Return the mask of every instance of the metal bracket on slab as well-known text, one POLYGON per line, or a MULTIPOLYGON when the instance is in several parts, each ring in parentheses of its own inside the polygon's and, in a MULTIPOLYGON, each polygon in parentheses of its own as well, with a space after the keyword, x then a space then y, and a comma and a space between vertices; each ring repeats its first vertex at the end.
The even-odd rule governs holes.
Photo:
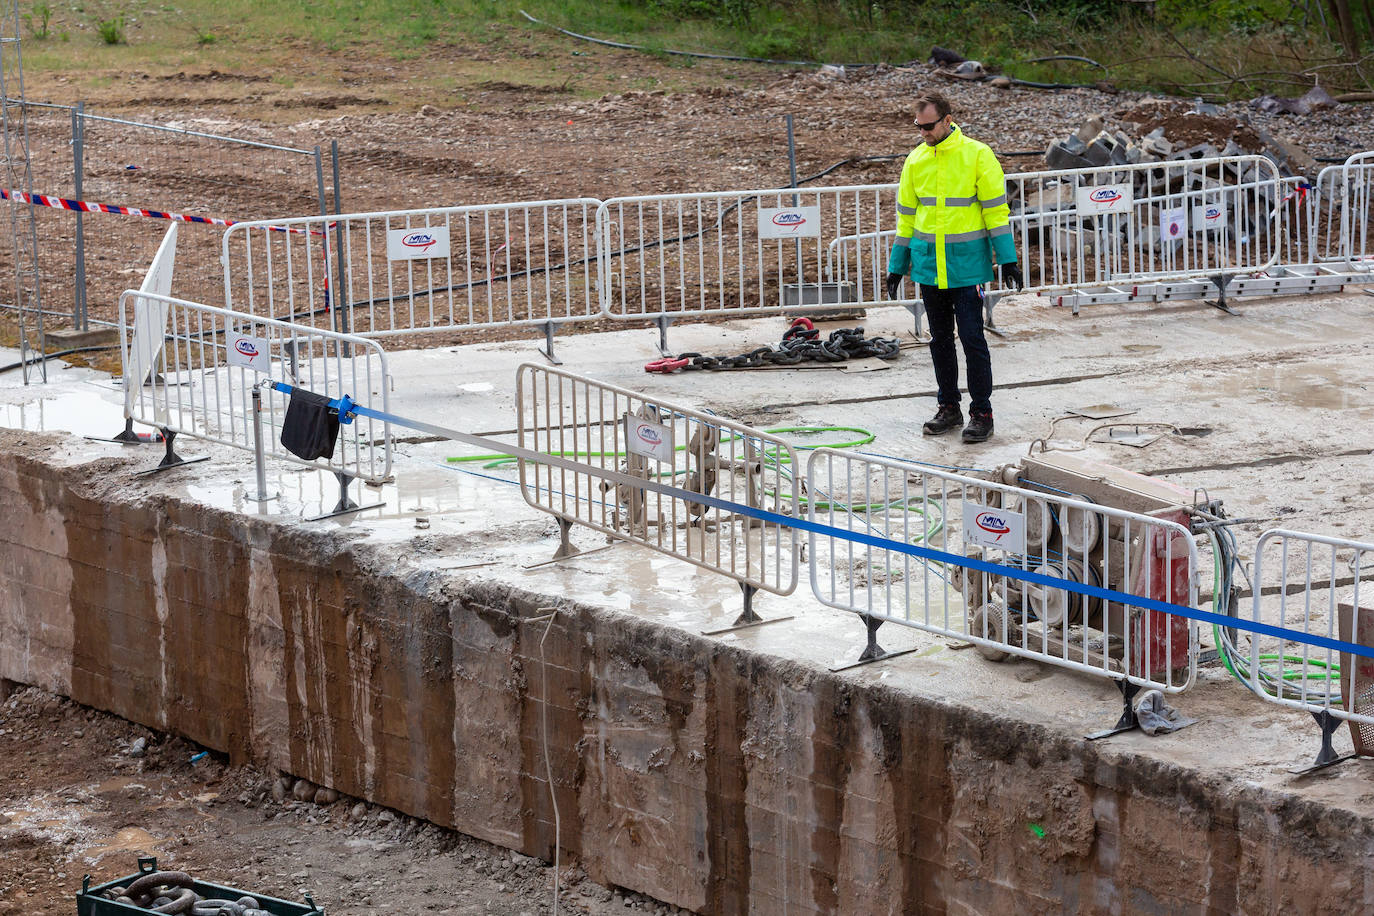
POLYGON ((559 326, 558 322, 549 320, 542 323, 545 334, 546 344, 544 349, 540 351, 549 361, 553 365, 563 365, 562 361, 556 357, 554 353, 553 338, 559 326))
POLYGON ((521 568, 530 569, 538 568, 578 556, 584 556, 608 550, 615 545, 616 541, 602 546, 585 550, 577 547, 571 543, 569 535, 572 525, 571 520, 561 517, 557 518, 560 529, 560 544, 550 559, 526 565, 521 568))
POLYGON ((668 328, 673 322, 673 318, 665 314, 660 314, 655 316, 654 323, 659 329, 659 339, 658 348, 661 355, 665 357, 672 357, 675 355, 668 349, 667 342, 667 334, 668 328))
POLYGON ((1355 754, 1340 755, 1333 749, 1332 736, 1340 724, 1340 720, 1333 716, 1326 710, 1312 713, 1321 731, 1321 744, 1318 755, 1313 763, 1307 766, 1291 768, 1288 772, 1295 775, 1307 775, 1358 756, 1355 754))
POLYGON ((1123 700, 1123 711, 1116 725, 1111 728, 1092 733, 1085 736, 1087 740, 1096 740, 1136 729, 1139 723, 1134 706, 1134 699, 1141 689, 1140 685, 1122 679, 1117 681, 1117 685, 1122 694, 1123 700))
POLYGON ((867 644, 857 660, 851 663, 829 668, 833 672, 847 670, 885 659, 892 658, 916 651, 915 648, 890 652, 882 648, 876 640, 877 631, 884 621, 881 617, 861 613, 859 616, 863 619, 867 632, 867 644))
POLYGON ((1000 300, 1003 294, 994 292, 990 293, 984 292, 984 329, 1000 337, 1005 337, 1004 332, 994 324, 993 317, 993 310, 995 306, 1000 300))
POLYGON ((310 521, 318 521, 346 514, 385 507, 385 501, 366 506, 360 506, 351 499, 348 494, 348 488, 356 477, 338 470, 333 472, 339 484, 340 490, 339 500, 332 511, 306 519, 310 521))
POLYGON ((110 441, 136 445, 143 442, 133 430, 133 418, 127 417, 125 421, 125 426, 124 430, 110 439, 110 441))
POLYGON ((930 336, 922 336, 922 324, 925 311, 923 302, 918 299, 912 302, 906 302, 902 303, 903 307, 913 316, 914 322, 914 328, 913 335, 916 341, 928 344, 931 340, 930 336))
POLYGON ((730 626, 712 630, 702 631, 702 635, 716 635, 780 622, 793 619, 793 615, 767 619, 761 618, 753 611, 752 601, 759 588, 745 583, 740 583, 744 599, 744 610, 730 626))
POLYGON ((208 460, 209 456, 203 456, 185 459, 177 455, 174 450, 174 439, 178 433, 164 426, 161 430, 165 443, 165 455, 157 467, 134 473, 136 477, 146 476, 176 467, 208 460))
POLYGON ((1215 274, 1208 278, 1218 289, 1218 298, 1214 301, 1207 300, 1209 304, 1231 315, 1237 316, 1242 315, 1230 307, 1225 296, 1227 288, 1236 275, 1232 274, 1215 274))

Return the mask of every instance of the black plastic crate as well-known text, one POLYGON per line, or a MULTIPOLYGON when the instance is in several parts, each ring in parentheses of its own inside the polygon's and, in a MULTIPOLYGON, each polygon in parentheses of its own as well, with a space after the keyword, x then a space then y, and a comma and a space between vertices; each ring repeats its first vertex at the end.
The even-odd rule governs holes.
MULTIPOLYGON (((151 913, 151 909, 118 902, 104 897, 103 892, 116 887, 129 887, 134 881, 159 872, 156 857, 139 857, 138 872, 94 887, 90 887, 90 875, 84 877, 82 890, 77 896, 78 916, 128 916, 151 913)), ((189 887, 203 899, 225 899, 235 901, 246 895, 258 901, 259 909, 276 916, 322 916, 325 911, 317 906, 309 894, 305 895, 305 904, 295 903, 248 891, 211 883, 193 880, 189 887)))

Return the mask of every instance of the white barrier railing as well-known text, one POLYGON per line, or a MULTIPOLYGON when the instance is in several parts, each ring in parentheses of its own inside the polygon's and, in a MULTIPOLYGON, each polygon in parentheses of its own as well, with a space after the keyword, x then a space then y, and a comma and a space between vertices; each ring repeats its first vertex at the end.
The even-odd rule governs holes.
POLYGON ((624 197, 607 200, 597 214, 604 266, 603 298, 608 316, 623 319, 812 311, 842 304, 891 302, 873 278, 886 275, 886 261, 861 260, 842 281, 833 281, 825 272, 830 239, 875 232, 896 224, 895 185, 798 188, 624 197))
MULTIPOLYGON (((759 190, 631 197, 607 200, 598 211, 603 307, 610 317, 663 319, 724 314, 786 313, 891 304, 882 286, 896 221, 894 185, 759 190)), ((1028 290, 1041 292, 1260 272, 1278 262, 1283 239, 1280 228, 1283 187, 1273 163, 1259 155, 1009 174, 1006 179, 1013 231, 1028 290)), ((994 296, 1005 292, 997 279, 987 287, 994 296)))
POLYGON ((809 520, 850 532, 925 548, 927 557, 812 532, 810 546, 812 590, 822 603, 877 619, 973 642, 991 659, 1015 655, 1175 694, 1194 681, 1198 652, 1197 621, 1147 607, 1153 601, 1196 608, 1197 549, 1180 509, 1169 517, 1137 514, 1053 494, 953 474, 910 463, 821 448, 810 455, 806 478, 809 520))
POLYGON ((1363 273, 1374 271, 1374 207, 1374 150, 1352 156, 1340 167, 1342 189, 1340 222, 1341 226, 1342 254, 1348 267, 1363 273))
POLYGON ((800 565, 792 528, 674 496, 610 481, 592 470, 614 471, 650 482, 659 482, 733 503, 793 517, 797 516, 797 498, 789 476, 796 459, 792 448, 781 439, 743 425, 549 367, 526 364, 518 369, 517 388, 519 447, 588 466, 587 471, 520 460, 522 495, 530 505, 558 517, 564 527, 564 549, 568 524, 575 523, 628 540, 737 580, 746 590, 746 615, 752 588, 786 596, 795 589, 800 565))
POLYGON ((1018 173, 1007 176, 1013 230, 1028 290, 1045 291, 1260 271, 1276 263, 1280 252, 1279 207, 1282 192, 1276 167, 1261 155, 1157 162, 1074 170, 1018 173))
POLYGON ((222 245, 227 306, 257 316, 301 322, 370 337, 520 325, 544 325, 550 335, 557 324, 599 317, 595 221, 598 199, 576 199, 369 213, 239 223, 226 230, 222 245))
MULTIPOLYGON (((385 355, 377 342, 164 296, 130 290, 120 297, 119 314, 126 419, 237 448, 254 450, 252 387, 270 376, 335 400, 346 393, 389 404, 390 382, 385 355)), ((266 455, 378 483, 391 476, 390 430, 384 422, 369 420, 341 426, 333 457, 306 461, 285 450, 279 442, 288 399, 264 386, 262 393, 263 444, 266 455)))
POLYGON ((1260 536, 1254 555, 1250 617, 1254 623, 1284 628, 1285 634, 1223 631, 1229 653, 1248 667, 1240 673, 1256 694, 1279 705, 1312 712, 1324 726, 1334 720, 1351 720, 1366 737, 1366 744, 1374 748, 1374 662, 1321 644, 1328 640, 1374 647, 1374 544, 1274 528, 1260 536))

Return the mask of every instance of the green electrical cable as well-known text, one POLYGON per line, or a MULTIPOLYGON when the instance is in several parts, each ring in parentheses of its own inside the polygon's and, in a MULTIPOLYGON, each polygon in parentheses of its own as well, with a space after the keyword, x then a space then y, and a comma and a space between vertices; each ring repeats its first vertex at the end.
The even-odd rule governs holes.
MULTIPOLYGON (((1302 666, 1301 670, 1294 670, 1286 664, 1281 665, 1277 676, 1280 683, 1273 685, 1278 695, 1283 696, 1287 691, 1287 685, 1293 682, 1311 680, 1329 683, 1340 678, 1340 665, 1317 659, 1306 659, 1301 656, 1284 653, 1260 653, 1257 659, 1262 662, 1278 661, 1302 666), (1313 667, 1325 670, 1315 671, 1306 670, 1313 667)), ((1243 658, 1233 658, 1228 648, 1228 643, 1219 624, 1213 624, 1214 640, 1218 648, 1219 656, 1231 676, 1248 689, 1254 689, 1249 682, 1250 670, 1243 658)), ((1215 613, 1226 613, 1220 609, 1221 596, 1229 593, 1229 577, 1223 567, 1223 559, 1216 533, 1208 531, 1214 547, 1214 591, 1212 608, 1215 613)), ((1337 697, 1332 701, 1338 705, 1344 705, 1341 698, 1337 697)), ((1261 671, 1267 682, 1274 676, 1261 671)))
MULTIPOLYGON (((802 434, 817 434, 827 432, 851 432, 859 434, 859 438, 843 442, 814 446, 805 446, 807 450, 824 447, 836 449, 859 447, 876 440, 876 434, 862 428, 842 426, 828 426, 822 427, 798 426, 769 429, 762 431, 769 434, 795 433, 802 434)), ((490 468, 510 463, 516 460, 514 456, 497 453, 469 456, 448 456, 445 460, 450 463, 461 463, 479 461, 491 462, 482 467, 490 468)), ((574 457, 621 458, 628 453, 621 451, 587 451, 574 450, 546 452, 554 457, 574 457)), ((777 455, 775 451, 770 457, 779 465, 790 463, 790 459, 777 455)), ((744 436, 733 435, 722 438, 721 444, 742 440, 744 436)), ((675 451, 686 451, 687 445, 675 446, 675 451)))

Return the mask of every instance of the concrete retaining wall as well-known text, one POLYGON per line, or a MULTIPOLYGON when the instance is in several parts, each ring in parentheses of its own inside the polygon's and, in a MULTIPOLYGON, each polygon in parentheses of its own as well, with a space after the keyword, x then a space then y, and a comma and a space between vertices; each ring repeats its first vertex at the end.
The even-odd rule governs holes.
POLYGON ((33 684, 228 753, 236 761, 254 760, 544 859, 552 859, 554 821, 545 774, 543 716, 565 848, 579 856, 591 877, 709 913, 1198 913, 1361 912, 1374 908, 1374 844, 1370 822, 1351 813, 1099 747, 1066 735, 652 625, 632 616, 430 572, 394 574, 396 555, 329 527, 314 531, 153 494, 160 484, 129 483, 127 467, 114 460, 65 469, 47 458, 53 439, 0 430, 0 677, 33 684), (529 620, 553 604, 560 609, 541 646, 547 624, 529 620))

